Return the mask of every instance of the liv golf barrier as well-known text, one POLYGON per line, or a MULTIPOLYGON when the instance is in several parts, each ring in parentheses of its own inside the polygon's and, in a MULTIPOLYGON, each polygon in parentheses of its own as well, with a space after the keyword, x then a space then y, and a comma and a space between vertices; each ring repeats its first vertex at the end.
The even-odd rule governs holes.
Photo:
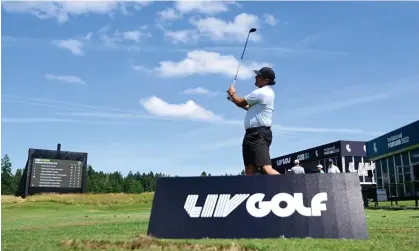
POLYGON ((353 173, 342 173, 340 174, 321 174, 262 176, 227 176, 162 178, 158 180, 148 228, 148 235, 159 238, 183 239, 212 238, 273 238, 283 236, 287 238, 301 238, 305 237, 324 238, 368 239, 367 227, 364 212, 361 190, 358 175, 353 173))

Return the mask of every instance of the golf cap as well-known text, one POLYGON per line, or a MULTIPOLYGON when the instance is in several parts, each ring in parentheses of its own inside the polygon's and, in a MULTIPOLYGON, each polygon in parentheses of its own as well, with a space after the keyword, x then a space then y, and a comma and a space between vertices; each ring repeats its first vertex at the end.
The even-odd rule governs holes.
POLYGON ((316 166, 318 167, 316 168, 321 168, 322 170, 323 166, 320 164, 316 166))
POLYGON ((333 163, 333 160, 331 159, 328 160, 329 163, 333 163))
POLYGON ((275 72, 269 67, 264 67, 259 70, 254 70, 254 72, 256 75, 257 76, 261 76, 265 78, 270 79, 272 81, 276 80, 275 79, 275 72))
POLYGON ((299 164, 299 160, 297 158, 295 161, 294 159, 294 164, 299 164))

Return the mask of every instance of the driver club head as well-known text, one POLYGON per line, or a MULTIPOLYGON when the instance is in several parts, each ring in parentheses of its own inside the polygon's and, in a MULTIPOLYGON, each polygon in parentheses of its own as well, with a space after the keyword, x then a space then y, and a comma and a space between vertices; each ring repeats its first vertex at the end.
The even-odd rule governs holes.
POLYGON ((250 33, 254 32, 258 29, 254 28, 251 28, 249 32, 250 33))

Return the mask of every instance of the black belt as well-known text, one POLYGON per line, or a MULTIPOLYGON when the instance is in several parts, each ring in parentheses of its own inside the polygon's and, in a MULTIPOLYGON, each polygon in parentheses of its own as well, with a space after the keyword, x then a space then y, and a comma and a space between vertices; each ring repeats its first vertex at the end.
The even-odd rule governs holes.
POLYGON ((252 133, 260 130, 261 129, 271 129, 271 127, 265 126, 261 126, 259 127, 255 127, 246 129, 246 133, 252 133))

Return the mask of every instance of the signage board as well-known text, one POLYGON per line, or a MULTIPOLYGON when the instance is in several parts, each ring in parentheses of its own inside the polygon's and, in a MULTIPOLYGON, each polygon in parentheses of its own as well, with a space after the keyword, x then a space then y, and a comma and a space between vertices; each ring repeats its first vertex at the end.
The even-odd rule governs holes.
MULTIPOLYGON (((318 161, 321 160, 341 156, 341 145, 344 144, 340 141, 334 142, 312 148, 279 157, 275 158, 271 160, 273 168, 283 173, 294 165, 294 160, 298 159, 303 167, 307 169, 306 172, 314 169, 318 165, 318 161)), ((349 141, 344 141, 349 143, 354 146, 350 149, 354 149, 358 153, 358 147, 361 146, 361 150, 363 142, 349 141)))
POLYGON ((41 193, 83 193, 86 191, 87 175, 87 153, 55 150, 37 149, 30 148, 28 152, 28 159, 17 191, 15 195, 23 197, 30 195, 41 193))
POLYGON ((329 238, 368 239, 368 234, 362 199, 361 188, 357 174, 341 173, 342 174, 257 176, 232 176, 190 177, 162 178, 158 180, 148 228, 148 235, 159 238, 181 239, 212 238, 275 238, 283 236, 287 238, 329 238))
POLYGON ((410 124, 398 129, 392 131, 386 134, 367 142, 367 156, 371 159, 375 158, 410 147, 414 146, 419 144, 419 120, 410 124))
POLYGON ((34 158, 33 163, 32 172, 30 182, 30 187, 51 187, 74 188, 81 188, 82 173, 83 165, 83 161, 71 160, 50 159, 46 159, 34 158))
POLYGON ((379 189, 375 190, 377 191, 377 202, 388 201, 387 190, 385 189, 379 189))
POLYGON ((341 141, 341 148, 340 146, 341 152, 341 156, 349 156, 366 157, 367 155, 366 146, 366 142, 358 141, 341 141))

